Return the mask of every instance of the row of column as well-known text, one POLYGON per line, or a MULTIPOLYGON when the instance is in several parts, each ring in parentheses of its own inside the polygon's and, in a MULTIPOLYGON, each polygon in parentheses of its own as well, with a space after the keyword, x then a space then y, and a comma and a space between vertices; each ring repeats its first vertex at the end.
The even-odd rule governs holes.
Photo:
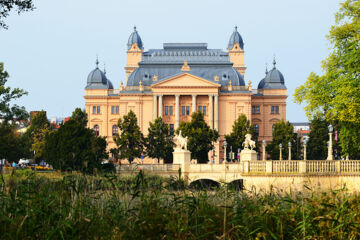
MULTIPOLYGON (((210 94, 209 97, 209 111, 208 109, 209 117, 209 124, 212 129, 214 129, 218 130, 219 122, 219 96, 217 95, 210 94)), ((153 95, 153 121, 159 116, 163 116, 163 95, 153 95), (159 110, 157 115, 157 113, 157 98, 159 98, 159 110)), ((180 95, 178 94, 176 95, 175 96, 175 126, 174 124, 175 129, 179 127, 180 113, 180 95)), ((192 112, 196 112, 196 99, 197 95, 192 95, 192 112)))

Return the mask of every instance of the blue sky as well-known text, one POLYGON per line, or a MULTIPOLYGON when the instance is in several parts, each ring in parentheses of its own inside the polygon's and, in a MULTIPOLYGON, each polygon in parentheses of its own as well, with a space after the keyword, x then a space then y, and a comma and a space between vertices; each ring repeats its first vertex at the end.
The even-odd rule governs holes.
POLYGON ((46 110, 49 117, 57 116, 62 117, 69 116, 76 107, 84 108, 84 90, 88 73, 95 67, 95 60, 98 53, 101 69, 106 62, 107 77, 113 82, 115 88, 119 88, 120 81, 125 80, 126 44, 135 24, 144 44, 145 50, 152 48, 162 48, 163 42, 207 42, 209 48, 219 48, 225 50, 235 24, 244 40, 246 72, 245 81, 251 80, 255 88, 264 75, 266 62, 271 68, 273 55, 276 55, 277 67, 284 75, 289 97, 287 101, 287 120, 294 122, 308 121, 302 107, 294 103, 292 95, 296 87, 304 83, 310 72, 321 72, 321 61, 326 58, 330 50, 326 35, 334 21, 334 15, 339 7, 340 0, 275 0, 271 1, 265 0, 252 1, 238 0, 184 0, 180 1, 162 0, 145 0, 131 1, 109 0, 64 0, 60 1, 34 0, 36 10, 18 16, 15 12, 6 20, 10 30, 0 30, 0 58, 10 75, 9 86, 20 87, 28 91, 29 95, 16 102, 25 106, 27 110, 46 110))

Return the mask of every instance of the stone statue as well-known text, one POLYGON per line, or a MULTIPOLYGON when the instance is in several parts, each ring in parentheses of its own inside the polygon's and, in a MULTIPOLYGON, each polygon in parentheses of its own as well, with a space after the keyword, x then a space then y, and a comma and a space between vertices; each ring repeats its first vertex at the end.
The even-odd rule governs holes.
POLYGON ((255 141, 251 140, 252 135, 250 134, 246 134, 245 136, 245 140, 243 144, 244 148, 245 149, 249 149, 249 145, 252 151, 256 146, 255 145, 255 141))
POLYGON ((175 140, 175 144, 176 144, 175 150, 179 151, 180 150, 187 150, 187 147, 188 137, 183 137, 182 134, 181 130, 180 130, 178 135, 175 135, 174 140, 175 140))

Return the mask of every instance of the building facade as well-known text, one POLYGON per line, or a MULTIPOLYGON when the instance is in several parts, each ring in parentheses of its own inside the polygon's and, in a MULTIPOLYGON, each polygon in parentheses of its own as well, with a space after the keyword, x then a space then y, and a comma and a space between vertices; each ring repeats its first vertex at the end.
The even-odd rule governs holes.
POLYGON ((257 89, 253 89, 251 81, 245 82, 244 42, 236 27, 230 37, 226 51, 218 49, 209 49, 206 43, 164 43, 162 49, 151 49, 144 51, 143 43, 135 27, 129 38, 127 46, 127 62, 125 67, 126 77, 126 85, 121 81, 119 89, 115 89, 105 73, 98 68, 98 61, 95 69, 89 73, 85 90, 86 110, 89 119, 88 126, 101 136, 106 136, 109 149, 115 147, 113 136, 117 134, 117 125, 118 119, 131 110, 137 115, 138 123, 142 132, 146 136, 150 122, 160 116, 171 130, 175 130, 181 121, 190 121, 192 111, 201 111, 210 127, 219 131, 220 139, 214 144, 216 151, 215 163, 224 158, 222 148, 225 134, 230 134, 233 124, 240 114, 245 114, 254 126, 260 140, 272 141, 272 125, 286 118, 286 107, 287 91, 283 76, 277 68, 275 59, 271 71, 266 71, 265 76, 259 83, 257 89))

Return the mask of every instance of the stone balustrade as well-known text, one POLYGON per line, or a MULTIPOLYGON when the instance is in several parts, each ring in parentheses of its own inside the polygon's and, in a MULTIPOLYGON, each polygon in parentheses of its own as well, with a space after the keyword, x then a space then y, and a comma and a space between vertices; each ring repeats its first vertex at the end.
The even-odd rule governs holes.
MULTIPOLYGON (((214 164, 190 164, 188 169, 184 172, 193 173, 239 173, 243 175, 261 174, 271 175, 282 174, 317 174, 321 175, 326 174, 334 174, 338 173, 351 174, 360 174, 360 160, 333 161, 325 160, 290 160, 292 161, 284 160, 282 161, 246 161, 238 163, 214 164)), ((122 165, 117 167, 118 171, 137 171, 141 170, 157 172, 176 172, 181 168, 181 164, 134 164, 130 165, 122 165)))

